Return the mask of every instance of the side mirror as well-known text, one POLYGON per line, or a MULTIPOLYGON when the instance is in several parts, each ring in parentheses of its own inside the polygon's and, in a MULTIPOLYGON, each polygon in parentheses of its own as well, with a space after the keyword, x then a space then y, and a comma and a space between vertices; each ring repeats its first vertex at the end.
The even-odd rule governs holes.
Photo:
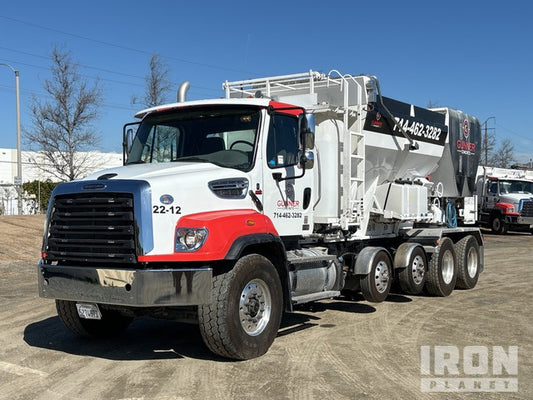
POLYGON ((125 163, 127 158, 129 156, 137 130, 141 122, 135 122, 133 123, 129 123, 124 125, 123 130, 123 162, 125 163))
POLYGON ((313 149, 315 144, 315 133, 314 135, 315 127, 315 118, 314 114, 304 114, 301 120, 300 129, 300 139, 301 145, 303 149, 308 150, 313 149))

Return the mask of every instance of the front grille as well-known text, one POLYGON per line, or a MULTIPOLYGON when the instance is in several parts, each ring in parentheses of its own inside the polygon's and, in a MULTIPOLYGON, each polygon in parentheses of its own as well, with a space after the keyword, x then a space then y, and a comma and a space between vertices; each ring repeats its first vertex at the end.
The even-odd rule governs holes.
POLYGON ((132 263, 136 261, 135 228, 133 202, 133 198, 131 194, 104 192, 106 193, 81 193, 65 195, 59 195, 54 198, 53 208, 49 222, 46 251, 46 260, 53 261, 75 263, 132 263))
POLYGON ((533 217, 533 200, 525 200, 522 202, 521 209, 521 216, 526 217, 533 217))

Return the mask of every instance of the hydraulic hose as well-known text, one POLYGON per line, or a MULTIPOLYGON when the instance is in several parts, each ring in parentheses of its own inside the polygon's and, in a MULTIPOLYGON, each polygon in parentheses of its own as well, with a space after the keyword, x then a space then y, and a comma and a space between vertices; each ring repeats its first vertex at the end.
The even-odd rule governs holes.
POLYGON ((398 128, 403 135, 409 142, 409 150, 416 150, 419 148, 418 144, 412 139, 402 126, 398 124, 394 116, 385 105, 382 98, 380 86, 379 81, 375 76, 370 77, 375 81, 378 94, 379 101, 388 118, 390 118, 398 128))
POLYGON ((446 206, 445 215, 445 219, 446 225, 450 228, 456 228, 457 226, 457 216, 455 207, 453 202, 449 201, 446 206))

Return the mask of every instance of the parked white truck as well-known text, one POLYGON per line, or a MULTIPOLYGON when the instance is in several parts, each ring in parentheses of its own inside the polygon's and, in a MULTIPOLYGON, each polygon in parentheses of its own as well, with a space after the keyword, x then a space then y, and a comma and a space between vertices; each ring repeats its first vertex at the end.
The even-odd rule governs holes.
POLYGON ((455 177, 464 175, 463 166, 448 144, 459 136, 467 144, 480 138, 479 120, 450 108, 433 111, 383 97, 376 77, 310 72, 298 74, 224 83, 225 99, 184 101, 186 86, 180 89, 180 102, 140 111, 137 133, 132 125, 125 125, 125 165, 57 186, 50 199, 38 276, 40 296, 55 299, 60 320, 75 334, 104 337, 122 332, 136 315, 195 320, 207 347, 218 355, 235 359, 249 359, 265 354, 276 336, 283 312, 291 312, 295 305, 334 297, 359 290, 369 302, 385 301, 395 279, 406 294, 419 294, 424 288, 431 295, 448 296, 455 287, 473 289, 483 268, 483 240, 478 228, 456 227, 447 219, 446 205, 469 197, 470 178, 454 183, 456 189, 444 194, 447 185, 430 177, 437 169, 455 177))
POLYGON ((509 230, 533 232, 533 173, 529 171, 488 167, 479 167, 476 191, 478 198, 479 224, 490 228, 495 233, 500 234, 505 233, 509 230))

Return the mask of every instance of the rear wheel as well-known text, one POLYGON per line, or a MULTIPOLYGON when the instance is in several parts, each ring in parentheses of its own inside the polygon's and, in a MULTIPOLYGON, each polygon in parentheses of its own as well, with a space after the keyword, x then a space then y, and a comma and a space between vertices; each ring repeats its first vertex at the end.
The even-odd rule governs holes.
POLYGON ((116 311, 100 309, 102 316, 100 320, 87 319, 81 318, 78 314, 75 301, 56 300, 56 307, 58 315, 63 324, 72 332, 80 336, 87 337, 96 337, 101 338, 117 336, 127 328, 133 319, 132 317, 125 316, 116 311))
POLYGON ((370 302, 382 302, 387 298, 392 284, 392 265, 391 260, 387 252, 380 249, 373 259, 370 272, 361 279, 361 291, 366 300, 370 302))
POLYGON ((426 278, 426 269, 427 261, 425 252, 422 247, 416 247, 411 253, 407 267, 400 270, 398 274, 398 278, 402 291, 408 294, 419 294, 423 290, 426 278))
POLYGON ((460 240, 455 246, 458 263, 458 274, 456 286, 463 289, 470 289, 476 286, 480 271, 480 250, 479 245, 475 237, 471 235, 469 235, 460 240))
POLYGON ((258 357, 266 353, 276 337, 281 322, 283 298, 281 283, 276 269, 268 259, 258 254, 251 254, 239 259, 231 271, 213 277, 213 300, 210 304, 199 306, 198 311, 200 330, 206 346, 214 353, 221 356, 234 359, 244 360, 258 357))
POLYGON ((439 243, 429 262, 428 267, 427 281, 425 287, 430 294, 443 297, 450 295, 454 289, 457 279, 457 259, 452 240, 448 238, 442 238, 439 243))

